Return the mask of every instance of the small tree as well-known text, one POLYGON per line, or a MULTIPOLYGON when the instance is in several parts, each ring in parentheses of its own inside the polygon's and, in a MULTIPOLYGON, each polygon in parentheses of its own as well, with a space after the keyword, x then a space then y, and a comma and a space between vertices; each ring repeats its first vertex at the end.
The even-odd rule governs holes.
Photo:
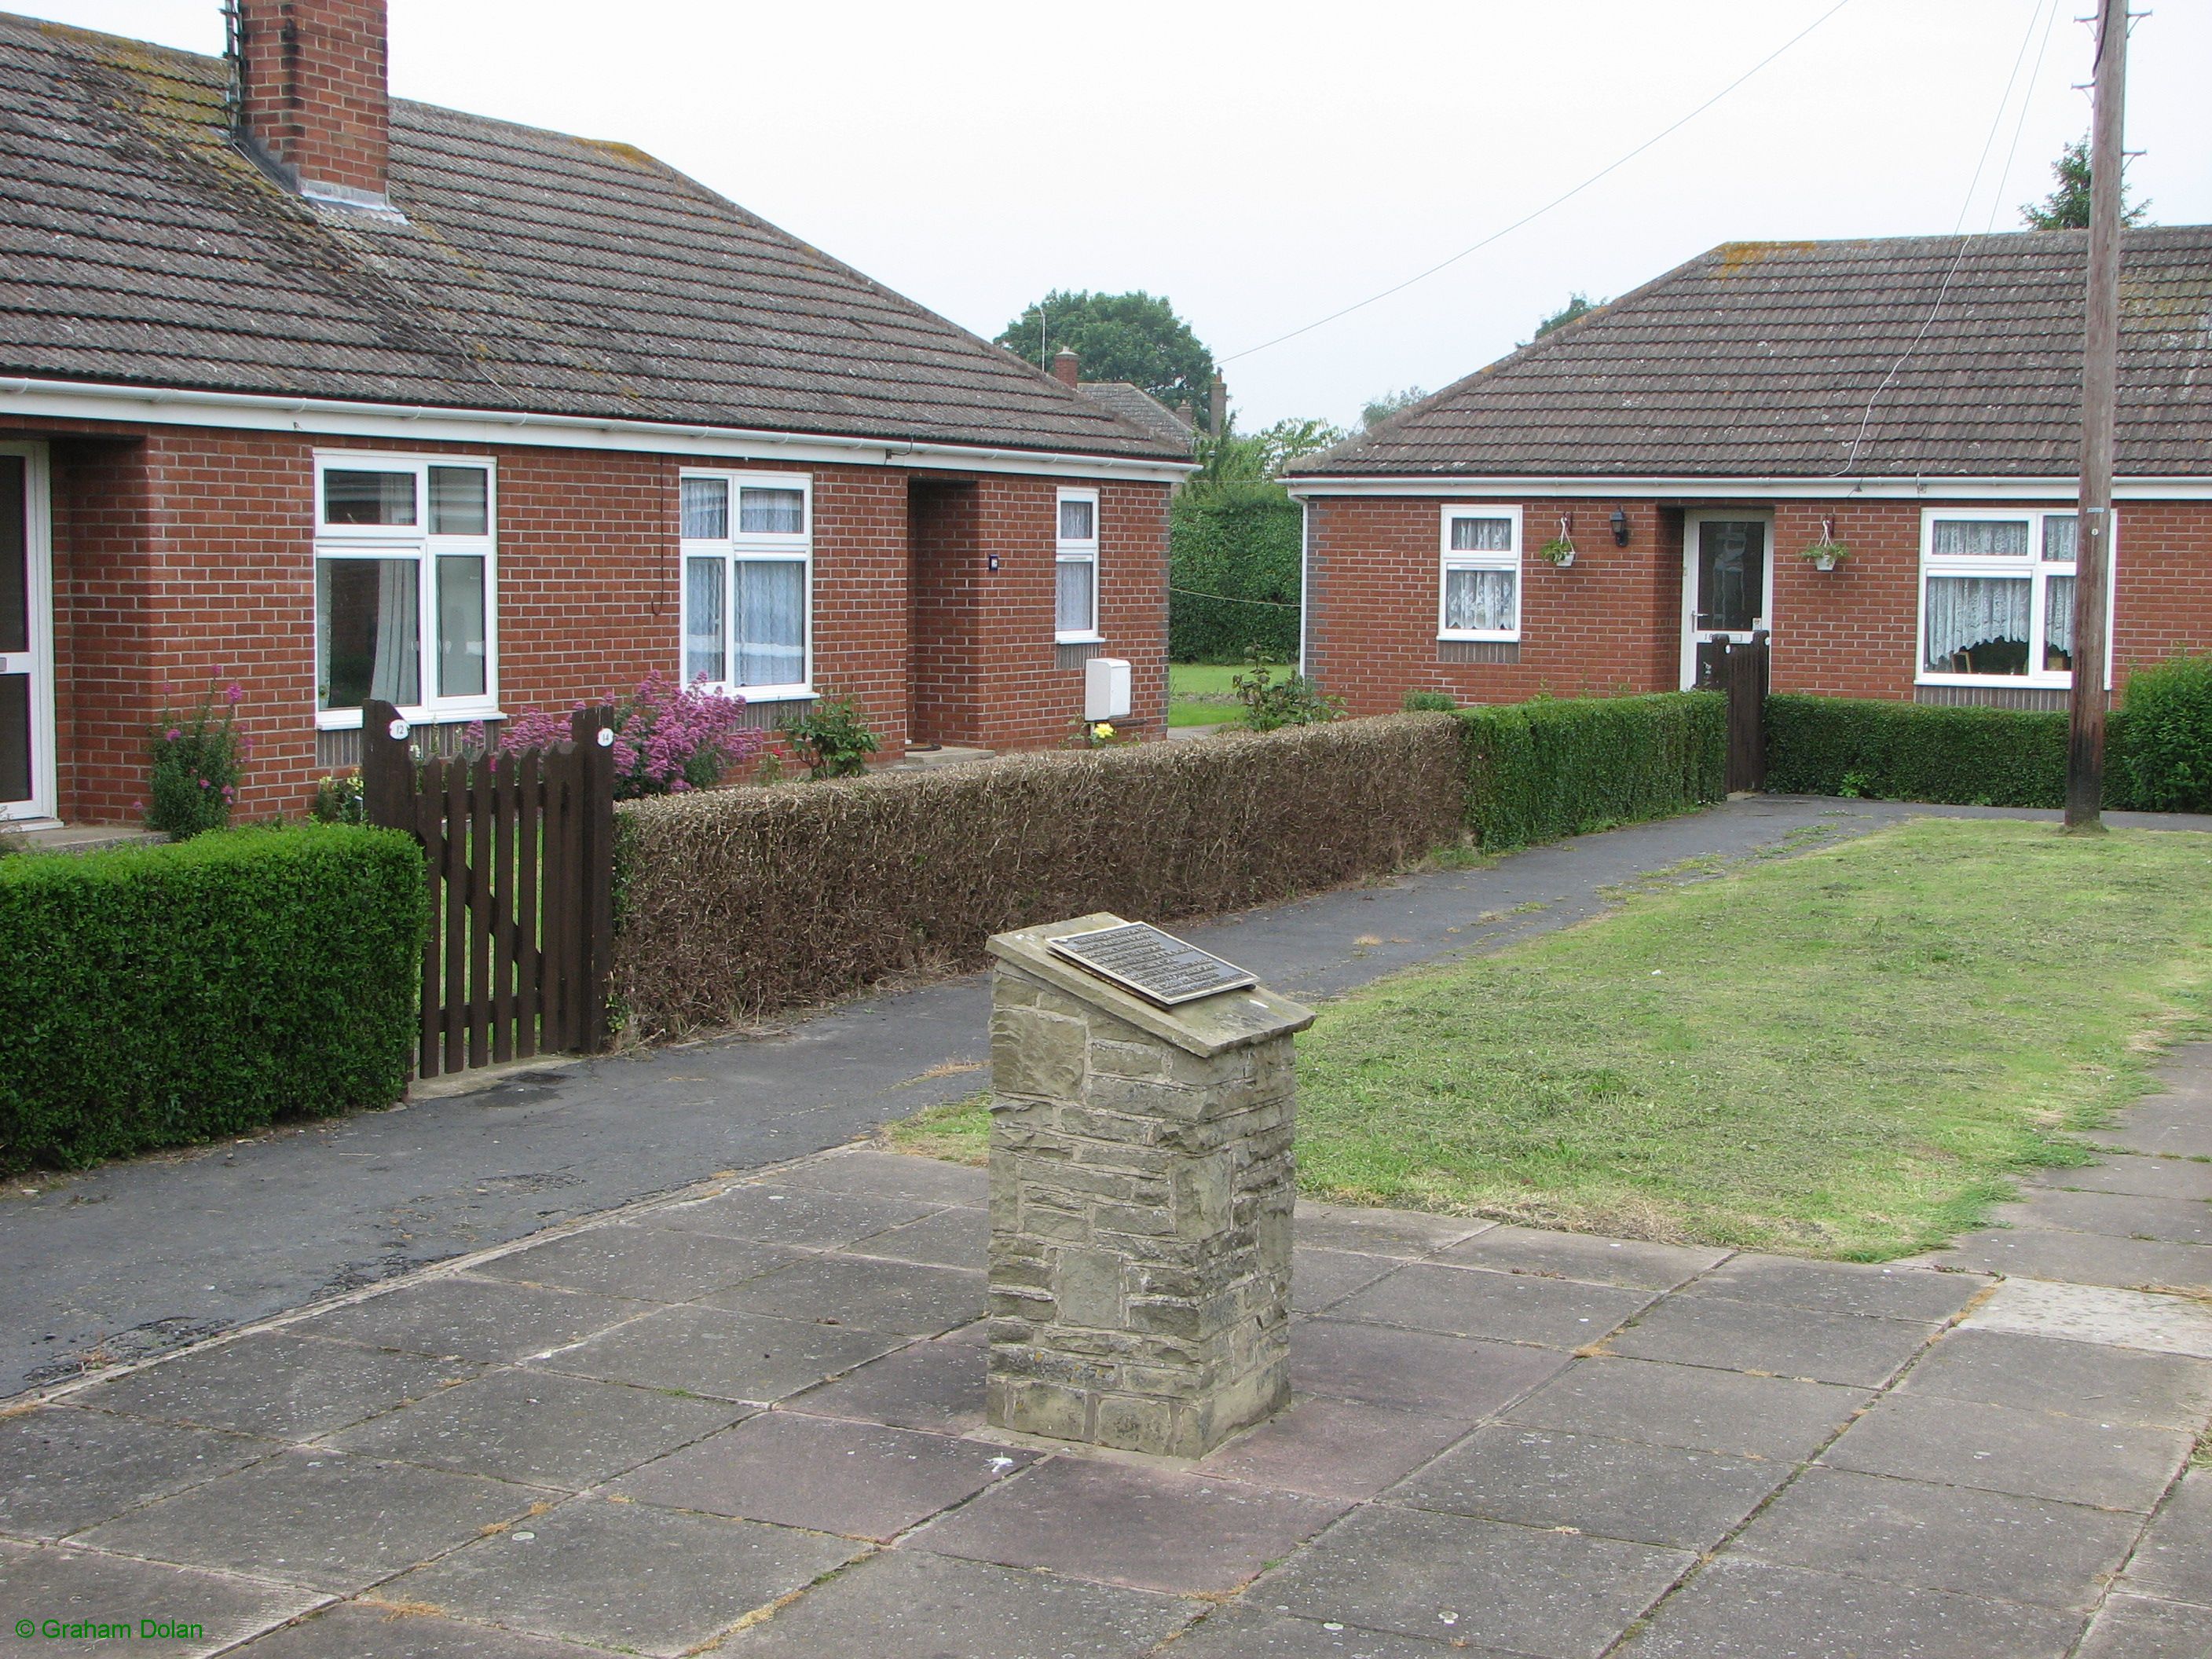
MULTIPOLYGON (((2027 226, 2037 230, 2084 229, 2089 227, 2091 210, 2091 167, 2087 138, 2069 143, 2051 167, 2056 186, 2041 203, 2024 204, 2021 210, 2027 226)), ((2150 204, 2128 202, 2123 162, 2122 223, 2131 227, 2142 222, 2150 204)))

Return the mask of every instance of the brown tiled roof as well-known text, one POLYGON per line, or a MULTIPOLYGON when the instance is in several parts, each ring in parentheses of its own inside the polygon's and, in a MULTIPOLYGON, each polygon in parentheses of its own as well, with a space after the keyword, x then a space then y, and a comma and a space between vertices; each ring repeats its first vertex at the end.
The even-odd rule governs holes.
MULTIPOLYGON (((1723 245, 1411 407, 1367 434, 1291 468, 1297 474, 1749 477, 2070 476, 2077 468, 2086 232, 2029 232, 1985 236, 1723 245)), ((2212 475, 2212 225, 2131 230, 2124 240, 2118 468, 2132 475, 2212 475)))
POLYGON ((1180 419, 1174 410, 1136 385, 1127 382, 1080 382, 1075 389, 1085 398, 1168 441, 1178 445, 1186 456, 1194 449, 1196 434, 1193 426, 1180 419))
POLYGON ((636 150, 399 100, 392 102, 391 198, 410 222, 391 228, 306 204, 278 188, 228 142, 222 61, 0 14, 0 375, 696 424, 1179 460, 1187 449, 1127 421, 636 150))

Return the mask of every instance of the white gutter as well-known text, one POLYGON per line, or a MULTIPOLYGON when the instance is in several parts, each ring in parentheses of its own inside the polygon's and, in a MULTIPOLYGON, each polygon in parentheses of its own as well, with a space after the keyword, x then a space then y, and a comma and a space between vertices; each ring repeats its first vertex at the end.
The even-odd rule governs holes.
MULTIPOLYGON (((1518 500, 1551 497, 1720 500, 1733 499, 2074 501, 2078 491, 2078 477, 1947 477, 1908 478, 1774 477, 1454 476, 1305 476, 1283 479, 1291 496, 1303 501, 1322 497, 1417 497, 1451 500, 1498 498, 1518 500)), ((2115 497, 2126 500, 2212 500, 2212 476, 2148 476, 2115 479, 2115 497)))
POLYGON ((445 408, 12 378, 0 381, 0 416, 118 422, 474 444, 524 445, 730 459, 753 459, 1175 483, 1198 470, 1194 462, 1022 450, 906 440, 871 439, 635 420, 445 408))

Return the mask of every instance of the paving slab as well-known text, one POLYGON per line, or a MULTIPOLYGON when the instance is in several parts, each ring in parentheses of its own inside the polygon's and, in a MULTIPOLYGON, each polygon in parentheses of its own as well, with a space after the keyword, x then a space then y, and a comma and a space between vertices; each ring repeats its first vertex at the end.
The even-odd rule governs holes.
POLYGON ((2085 1622, 2081 1615, 2023 1604, 1963 1595, 1735 1558, 1714 1562, 1656 1612, 1646 1627, 1622 1650, 1624 1659, 2063 1659, 2085 1622))
POLYGON ((2140 1517, 2051 1501, 1814 1468, 1808 1471, 1753 1521, 1730 1548, 1766 1560, 1928 1589, 2089 1613, 2141 1529, 2140 1517))
POLYGON ((19 1638, 24 1635, 16 1621, 30 1620, 35 1628, 18 1649, 27 1653, 76 1654, 110 1653, 143 1644, 165 1654, 196 1656, 218 1653, 252 1634, 283 1623, 325 1599, 313 1591, 62 1547, 33 1547, 0 1544, 0 1609, 19 1638), (81 1624, 122 1626, 128 1633, 117 1637, 40 1635, 49 1620, 62 1627, 81 1624), (171 1627, 198 1626, 199 1636, 141 1638, 139 1621, 146 1618, 171 1627))
POLYGON ((671 1659, 699 1645, 747 1613, 798 1589, 856 1554, 859 1547, 819 1534, 586 1497, 575 1498, 507 1532, 493 1534, 393 1581, 385 1596, 542 1635, 585 1641, 671 1659))
POLYGON ((2148 1513, 2190 1454, 2194 1437, 2172 1431, 1901 1392, 1885 1396, 1822 1454, 1822 1462, 1830 1468, 2148 1513))
POLYGON ((1473 1420, 1495 1413, 1565 1368, 1570 1357, 1562 1352, 1321 1317, 1299 1322, 1290 1350, 1292 1386, 1302 1392, 1473 1420))
MULTIPOLYGON (((2186 1473, 2164 1501, 2126 1567, 2125 1589, 2212 1609, 2212 1468, 2197 1468, 2186 1473)), ((2203 1630, 2212 1638, 2212 1618, 2208 1618, 2203 1630)))
POLYGON ((989 1488, 972 1502, 908 1537, 902 1547, 1019 1567, 1044 1568, 1072 1577, 1172 1594, 1220 1595, 1235 1590, 1343 1513, 1343 1503, 1113 1462, 1053 1457, 989 1488))
POLYGON ((726 1311, 692 1304, 665 1309, 536 1360, 548 1370, 651 1388, 675 1389, 726 1400, 768 1404, 861 1364, 901 1344, 898 1334, 726 1311))
POLYGON ((342 1602, 254 1640, 239 1651, 251 1659, 580 1659, 582 1650, 572 1645, 484 1626, 459 1622, 412 1607, 394 1606, 369 1599, 342 1602))
POLYGON ((869 1255, 982 1272, 988 1267, 989 1231, 988 1217, 970 1208, 949 1208, 869 1237, 854 1249, 869 1255))
POLYGON ((1377 1505, 1362 1508, 1261 1583, 1247 1600, 1310 1619, 1425 1637, 1454 1638, 1553 1659, 1595 1659, 1697 1559, 1688 1552, 1377 1505))
POLYGON ((1412 1258, 1428 1255, 1486 1231, 1497 1224, 1473 1218, 1460 1218, 1413 1212, 1328 1204, 1302 1200, 1296 1205, 1294 1225, 1297 1241, 1305 1246, 1412 1258))
POLYGON ((280 1438, 305 1439, 358 1422, 481 1374, 477 1364, 386 1352, 341 1342, 312 1340, 282 1332, 258 1332, 202 1349, 70 1393, 71 1405, 280 1438))
POLYGON ((1702 1552, 1717 1545, 1795 1471, 1791 1463, 1492 1423, 1478 1429, 1455 1447, 1385 1493, 1388 1503, 1542 1528, 1573 1527, 1586 1534, 1702 1552))
POLYGON ((1212 1611, 1170 1650, 1176 1659, 1513 1659, 1501 1650, 1474 1647, 1462 1641, 1439 1641, 1356 1628, 1339 1621, 1297 1618, 1261 1609, 1237 1601, 1212 1611))
POLYGON ((492 1364, 509 1363, 570 1343, 651 1311, 654 1304, 638 1300, 459 1275, 441 1275, 303 1319, 289 1328, 299 1335, 335 1338, 385 1349, 492 1364))
POLYGON ((27 1539, 56 1540, 140 1505, 243 1467, 281 1449, 272 1441, 58 1406, 0 1418, 0 1533, 27 1539))
POLYGON ((549 1495, 537 1489, 325 1451, 295 1449, 81 1534, 79 1541, 104 1549, 164 1561, 235 1571, 341 1594, 358 1590, 522 1515, 549 1495))
POLYGON ((876 1541, 887 1541, 942 1510, 950 1508, 1034 1461, 1035 1454, 985 1443, 874 1425, 772 1411, 761 1414, 632 1472, 612 1488, 620 1496, 655 1505, 771 1522, 876 1541))
POLYGON ((1292 1299, 1294 1310, 1300 1313, 1321 1312, 1404 1265, 1402 1258, 1299 1246, 1294 1248, 1292 1260, 1292 1299))
POLYGON ((967 1433, 985 1425, 984 1394, 988 1354, 981 1323, 943 1338, 911 1345, 862 1365, 843 1376, 785 1398, 782 1410, 953 1434, 967 1433))
POLYGON ((1752 1302, 1716 1295, 1673 1297, 1651 1309, 1607 1342, 1607 1351, 1626 1356, 1863 1387, 1883 1386, 1936 1336, 1942 1326, 1850 1313, 1826 1313, 1768 1301, 1752 1302))
POLYGON ((1341 1302, 1333 1311, 1335 1317, 1408 1327, 1450 1335, 1526 1342, 1574 1350, 1598 1341, 1651 1303, 1653 1293, 1563 1279, 1424 1262, 1408 1265, 1341 1302))
POLYGON ((2123 1289, 2015 1279, 2001 1283, 1986 1301, 1962 1321, 1959 1328, 1997 1330, 2212 1359, 2212 1309, 2197 1300, 2123 1289))
POLYGON ((778 1244, 810 1249, 834 1249, 936 1212, 938 1204, 902 1197, 815 1192, 773 1182, 741 1184, 715 1196, 656 1207, 640 1215, 640 1224, 714 1234, 757 1244, 778 1244))
POLYGON ((1808 1458, 1873 1397, 1869 1390, 1626 1358, 1601 1357, 1580 1359, 1504 1413, 1513 1424, 1669 1446, 1774 1459, 1808 1458))
POLYGON ((2212 1103, 2195 1089, 2151 1097, 2125 1110, 2113 1127, 2090 1132, 2094 1142, 2135 1152, 2193 1158, 2212 1156, 2212 1103))
POLYGON ((981 1317, 986 1309, 987 1283, 981 1272, 847 1255, 813 1256, 702 1299, 707 1307, 915 1336, 934 1335, 981 1317))
POLYGON ((856 1563, 762 1621, 727 1638, 715 1652, 727 1659, 827 1659, 879 1654, 919 1659, 1134 1659, 1183 1628, 1204 1604, 1129 1589, 1090 1583, 955 1558, 892 1550, 856 1563))
POLYGON ((1439 1253, 1437 1260, 1462 1264, 1654 1291, 1671 1291, 1727 1260, 1727 1249, 1678 1246, 1501 1224, 1439 1253))
POLYGON ((1318 1496, 1358 1499, 1372 1496, 1429 1461, 1468 1432, 1466 1420, 1456 1416, 1422 1414, 1351 1401, 1311 1397, 1297 1401, 1289 1410, 1201 1461, 1200 1471, 1224 1478, 1318 1496))
POLYGON ((2097 1615, 2075 1659, 2204 1659, 2207 1611, 2204 1607, 2127 1595, 2114 1595, 2097 1615))
POLYGON ((2212 1414, 2212 1361, 1967 1326, 1954 1330, 1926 1353, 1899 1386, 1901 1393, 1924 1395, 2195 1432, 2212 1414))
POLYGON ((526 1368, 500 1370, 331 1437, 331 1443, 343 1451, 577 1492, 729 1425, 750 1407, 526 1368))
POLYGON ((1935 1253, 1929 1260, 1941 1267, 2064 1282, 2148 1290, 2178 1290, 2194 1294, 2212 1291, 2212 1248, 2059 1231, 2018 1229, 1965 1235, 1952 1248, 1935 1253))
POLYGON ((2118 1155, 2095 1165, 2039 1170, 2027 1178, 2033 1188, 2142 1195, 2169 1199, 2212 1200, 2212 1160, 2147 1155, 2118 1155))
POLYGON ((987 1169, 905 1153, 863 1148, 842 1151, 779 1172, 775 1182, 785 1190, 817 1192, 980 1207, 988 1204, 988 1180, 987 1169))
POLYGON ((1772 1302, 1819 1312, 1857 1314, 1909 1321, 1947 1321, 1959 1315, 1990 1284, 1972 1275, 1940 1273, 1923 1267, 1887 1267, 1815 1261, 1794 1258, 1745 1254, 1734 1256, 1685 1289, 1685 1296, 1714 1295, 1750 1301, 1772 1302))
POLYGON ((624 1223, 592 1228, 510 1253, 471 1268, 473 1276, 589 1291, 605 1295, 668 1304, 686 1302, 787 1264, 799 1257, 794 1250, 698 1233, 624 1223))
POLYGON ((2015 1230, 2060 1230, 2160 1242, 2212 1245, 2212 1204, 2199 1200, 2045 1188, 2034 1191, 2021 1201, 1996 1206, 1989 1218, 1993 1224, 2015 1230))

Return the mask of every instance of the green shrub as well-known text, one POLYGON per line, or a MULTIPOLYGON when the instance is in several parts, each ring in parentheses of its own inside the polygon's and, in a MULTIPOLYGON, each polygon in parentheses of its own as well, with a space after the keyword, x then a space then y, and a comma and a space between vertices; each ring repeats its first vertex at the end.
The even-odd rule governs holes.
POLYGON ((2117 756, 2127 775, 2134 804, 2143 811, 2212 811, 2212 655, 2178 658, 2132 673, 2125 694, 2124 738, 2115 743, 2108 733, 2108 756, 2117 756))
POLYGON ((1298 653, 1303 518, 1299 507, 1278 484, 1254 484, 1206 492, 1178 494, 1170 513, 1170 656, 1175 661, 1240 662, 1254 649, 1285 660, 1298 653))
POLYGON ((211 687, 195 710, 182 714, 166 708, 151 734, 147 826, 181 842, 228 825, 242 770, 244 741, 234 723, 235 708, 245 693, 234 682, 223 690, 218 710, 217 695, 211 687))
MULTIPOLYGON (((1766 789, 1773 793, 1849 796, 1932 803, 2051 808, 2063 805, 2069 717, 2063 711, 2029 711, 1776 694, 1765 701, 1766 789)), ((2107 763, 2105 793, 2106 807, 2130 805, 2132 794, 2124 769, 2107 763)), ((2130 716, 2116 713, 2107 718, 2107 757, 2125 755, 2130 716)))
POLYGON ((826 695, 817 698, 805 714, 783 727, 787 738, 809 761, 809 777, 815 781, 861 775, 866 772, 867 757, 878 751, 878 739, 865 721, 856 698, 826 695))
POLYGON ((406 1088, 416 1033, 423 890, 422 856, 413 839, 395 831, 337 824, 213 832, 185 842, 0 860, 0 1170, 36 1164, 66 1166, 253 1129, 282 1115, 325 1115, 392 1103, 406 1088))
POLYGON ((1327 724, 1342 717, 1344 699, 1323 694, 1315 682, 1293 670, 1279 673, 1281 666, 1255 650, 1248 653, 1248 667, 1232 678, 1231 684, 1242 706, 1241 722, 1247 730, 1265 732, 1287 726, 1327 724))
POLYGON ((1723 698, 1716 692, 1685 693, 1553 701, 1460 711, 1468 818, 1483 848, 1510 848, 1680 812, 1725 797, 1726 714, 1723 698))
POLYGON ((1409 690, 1404 693, 1401 708, 1406 712, 1433 712, 1455 713, 1460 705, 1451 694, 1444 691, 1424 690, 1409 690))

